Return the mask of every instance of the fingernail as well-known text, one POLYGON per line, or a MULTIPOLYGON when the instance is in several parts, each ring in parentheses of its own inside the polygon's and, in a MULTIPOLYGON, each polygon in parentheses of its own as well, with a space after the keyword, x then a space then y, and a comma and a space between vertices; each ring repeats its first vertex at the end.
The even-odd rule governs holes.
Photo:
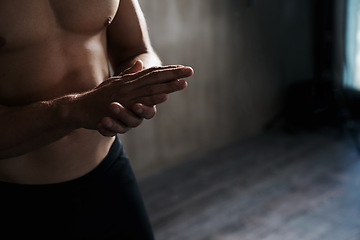
POLYGON ((193 73, 193 69, 190 67, 186 67, 182 68, 183 73, 190 74, 191 74, 193 73))

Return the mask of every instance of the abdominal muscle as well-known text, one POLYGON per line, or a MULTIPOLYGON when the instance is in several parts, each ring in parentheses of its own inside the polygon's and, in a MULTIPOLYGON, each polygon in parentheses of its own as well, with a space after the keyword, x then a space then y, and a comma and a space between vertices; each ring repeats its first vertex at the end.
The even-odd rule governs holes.
MULTIPOLYGON (((88 39, 69 39, 77 45, 67 42, 63 43, 59 41, 49 42, 49 48, 52 52, 47 51, 47 45, 42 45, 37 49, 33 47, 30 52, 22 51, 18 58, 15 53, 3 53, 2 56, 9 54, 5 59, 0 58, 0 72, 2 76, 0 83, 0 105, 24 105, 38 101, 49 100, 76 92, 86 91, 97 86, 108 76, 105 48, 105 37, 103 33, 88 39), (19 62, 29 63, 20 66, 19 62), (65 51, 61 46, 67 46, 65 51), (8 60, 14 59, 14 63, 8 60)), ((79 177, 87 173, 97 166, 106 155, 115 138, 104 137, 95 130, 77 129, 70 134, 55 142, 49 144, 26 154, 7 159, 0 159, 0 181, 24 184, 45 184, 63 182, 79 177)))
POLYGON ((83 129, 79 129, 57 141, 38 149, 24 155, 12 158, 0 160, 0 181, 24 184, 48 184, 68 181, 84 175, 96 167, 106 155, 110 148, 115 138, 104 137, 95 131, 83 129))

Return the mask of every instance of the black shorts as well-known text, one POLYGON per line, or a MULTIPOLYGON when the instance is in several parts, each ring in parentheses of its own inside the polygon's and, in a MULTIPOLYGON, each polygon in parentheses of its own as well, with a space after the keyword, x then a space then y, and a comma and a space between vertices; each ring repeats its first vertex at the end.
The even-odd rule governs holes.
POLYGON ((150 240, 154 239, 148 217, 132 170, 127 156, 124 152, 120 141, 116 139, 104 160, 93 170, 86 175, 73 180, 61 183, 41 185, 28 185, 0 182, 0 212, 1 222, 0 229, 1 239, 120 239, 150 240))

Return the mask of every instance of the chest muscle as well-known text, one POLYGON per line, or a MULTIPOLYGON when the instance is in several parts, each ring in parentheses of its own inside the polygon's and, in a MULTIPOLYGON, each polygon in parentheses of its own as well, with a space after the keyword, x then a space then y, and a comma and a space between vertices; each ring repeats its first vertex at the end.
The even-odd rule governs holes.
POLYGON ((0 0, 0 50, 4 48, 20 48, 46 40, 50 38, 57 38, 61 32, 66 32, 85 35, 93 35, 99 32, 105 28, 109 20, 115 16, 120 0, 15 0, 0 0))

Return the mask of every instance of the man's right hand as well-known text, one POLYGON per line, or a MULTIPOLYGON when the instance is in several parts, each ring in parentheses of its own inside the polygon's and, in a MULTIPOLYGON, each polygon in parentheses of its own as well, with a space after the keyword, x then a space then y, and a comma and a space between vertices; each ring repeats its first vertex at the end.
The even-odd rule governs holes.
POLYGON ((143 118, 152 118, 156 112, 154 106, 167 101, 167 94, 184 89, 187 85, 186 81, 179 79, 189 77, 193 74, 193 70, 189 67, 177 66, 164 66, 160 67, 155 67, 137 72, 109 78, 96 88, 88 92, 76 95, 71 102, 73 103, 70 112, 70 116, 77 126, 89 129, 95 129, 105 136, 112 136, 118 133, 124 133, 131 128, 136 127, 141 123, 143 118))
MULTIPOLYGON (((140 103, 135 104, 132 108, 132 112, 122 106, 121 104, 114 102, 109 105, 112 111, 117 115, 117 119, 124 119, 122 120, 117 120, 110 117, 104 117, 98 125, 98 130, 102 135, 107 136, 113 136, 119 133, 125 133, 130 129, 134 127, 138 126, 142 123, 143 119, 150 119, 154 117, 156 113, 156 105, 152 106, 147 106, 140 103), (135 117, 133 113, 137 113, 135 117)), ((131 74, 139 72, 143 69, 143 63, 141 60, 137 60, 133 65, 119 74, 119 76, 123 76, 127 74, 131 74)))

